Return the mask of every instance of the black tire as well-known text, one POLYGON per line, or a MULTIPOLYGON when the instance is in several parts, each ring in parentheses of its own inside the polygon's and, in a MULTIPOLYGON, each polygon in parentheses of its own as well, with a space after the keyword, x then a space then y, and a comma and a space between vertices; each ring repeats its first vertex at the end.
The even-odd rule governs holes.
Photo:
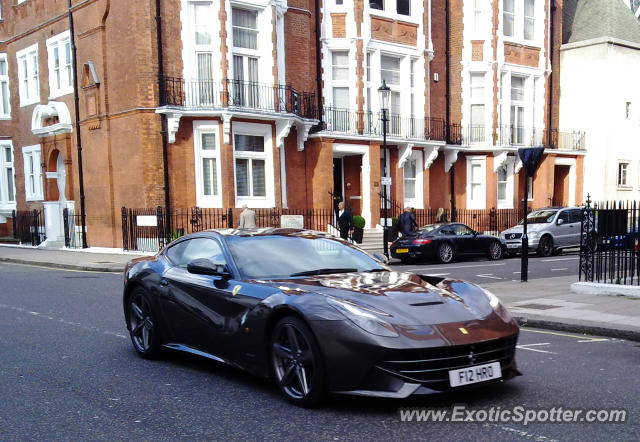
POLYGON ((450 263, 454 260, 455 256, 455 252, 454 252, 452 244, 447 242, 443 242, 438 248, 436 257, 438 261, 445 264, 450 263))
POLYGON ((538 245, 537 252, 538 256, 547 257, 551 256, 554 252, 553 239, 548 235, 542 237, 538 245))
POLYGON ((488 251, 488 256, 490 260, 498 260, 502 259, 504 255, 502 245, 497 241, 493 241, 489 244, 488 251))
POLYGON ((307 325, 301 320, 294 316, 288 316, 281 319, 273 329, 270 340, 270 355, 272 374, 277 386, 280 391, 288 400, 296 405, 306 407, 316 406, 322 403, 327 397, 326 377, 322 355, 314 335, 307 325))
POLYGON ((145 289, 138 287, 132 293, 127 303, 126 310, 126 316, 127 326, 133 346, 137 353, 142 357, 148 359, 153 359, 159 357, 162 351, 161 328, 159 320, 154 313, 151 304, 149 295, 145 289))

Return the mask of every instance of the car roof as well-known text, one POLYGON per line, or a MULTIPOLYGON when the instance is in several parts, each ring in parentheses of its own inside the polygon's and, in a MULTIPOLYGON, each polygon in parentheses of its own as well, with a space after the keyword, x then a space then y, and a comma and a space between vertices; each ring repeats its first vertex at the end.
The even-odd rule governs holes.
POLYGON ((334 237, 326 232, 317 231, 306 229, 282 228, 270 228, 259 228, 237 229, 230 228, 222 229, 210 229, 199 232, 195 232, 189 235, 200 233, 211 233, 226 237, 244 237, 267 236, 288 236, 323 237, 334 237))

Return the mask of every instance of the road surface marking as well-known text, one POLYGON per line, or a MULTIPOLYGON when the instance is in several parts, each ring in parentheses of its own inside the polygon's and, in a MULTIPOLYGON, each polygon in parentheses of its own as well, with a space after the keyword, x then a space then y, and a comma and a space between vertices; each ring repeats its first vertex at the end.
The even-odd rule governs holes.
POLYGON ((557 332, 540 330, 534 330, 522 327, 520 331, 524 331, 536 333, 547 334, 566 337, 575 338, 580 340, 584 340, 585 342, 592 341, 597 341, 606 340, 606 338, 591 338, 581 335, 577 335, 557 332))
POLYGON ((578 340, 577 342, 581 343, 588 342, 600 342, 607 341, 610 339, 604 338, 594 338, 592 339, 578 340))
POLYGON ((551 269, 551 271, 561 271, 568 270, 568 268, 559 268, 555 269, 551 269))
POLYGON ((541 262, 551 262, 562 261, 579 259, 579 256, 575 256, 577 257, 558 258, 551 259, 541 260, 541 262))
POLYGON ((503 266, 507 263, 498 263, 496 264, 485 264, 477 265, 455 266, 448 266, 444 267, 442 266, 427 268, 423 267, 419 268, 403 268, 398 271, 420 271, 448 269, 467 268, 484 267, 503 266))
POLYGON ((522 272, 518 271, 515 271, 511 273, 515 274, 519 274, 522 272))
POLYGON ((499 277, 491 276, 494 274, 478 274, 477 277, 480 277, 492 279, 502 280, 503 279, 499 277))
POLYGON ((531 344, 517 345, 516 348, 524 350, 550 354, 556 354, 554 353, 549 351, 537 349, 529 348, 528 347, 532 346, 547 345, 551 345, 548 343, 540 343, 536 344, 531 344))

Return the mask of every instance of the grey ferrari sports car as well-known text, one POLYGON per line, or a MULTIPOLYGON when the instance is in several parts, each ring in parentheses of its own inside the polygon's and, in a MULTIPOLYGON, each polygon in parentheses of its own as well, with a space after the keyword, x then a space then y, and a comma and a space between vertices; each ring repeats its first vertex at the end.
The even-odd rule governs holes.
POLYGON ((207 230, 190 234, 171 243, 155 256, 135 259, 126 266, 123 300, 124 315, 134 348, 144 358, 156 358, 168 349, 186 352, 223 362, 272 380, 287 399, 299 405, 309 406, 321 402, 329 392, 356 395, 402 398, 412 395, 455 390, 509 379, 519 374, 514 360, 519 327, 494 295, 481 287, 462 281, 389 270, 381 255, 371 256, 349 243, 320 232, 290 229, 207 230))

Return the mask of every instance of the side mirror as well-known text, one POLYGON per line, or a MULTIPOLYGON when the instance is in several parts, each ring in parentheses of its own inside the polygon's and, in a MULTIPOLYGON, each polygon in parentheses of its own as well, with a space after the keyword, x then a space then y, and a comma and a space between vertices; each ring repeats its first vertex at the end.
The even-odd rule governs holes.
POLYGON ((561 218, 557 220, 556 224, 559 225, 560 225, 564 224, 564 220, 561 218))
POLYGON ((373 254, 373 257, 379 261, 384 262, 382 263, 388 264, 389 260, 386 256, 377 252, 373 254))
POLYGON ((229 278, 231 275, 227 269, 225 263, 214 263, 207 259, 201 258, 192 261, 187 264, 187 270, 189 273, 205 275, 219 276, 225 278, 229 278))

